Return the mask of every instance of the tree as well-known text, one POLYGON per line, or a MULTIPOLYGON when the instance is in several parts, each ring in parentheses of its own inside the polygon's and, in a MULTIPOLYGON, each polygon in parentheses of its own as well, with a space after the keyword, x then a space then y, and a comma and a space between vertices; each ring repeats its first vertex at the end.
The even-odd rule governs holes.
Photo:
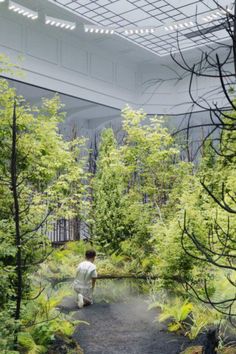
MULTIPOLYGON (((196 296, 202 301, 210 304, 216 309, 229 317, 231 322, 236 315, 235 303, 236 299, 235 290, 235 254, 236 250, 235 223, 236 203, 235 186, 236 144, 235 146, 236 122, 235 84, 236 70, 236 5, 234 1, 234 14, 231 8, 223 8, 219 2, 214 0, 214 4, 224 15, 214 23, 216 29, 224 29, 228 34, 231 44, 209 40, 206 50, 200 50, 199 55, 190 64, 181 50, 181 46, 179 42, 179 59, 172 55, 173 60, 189 75, 189 89, 190 97, 194 105, 209 114, 210 123, 192 125, 190 120, 187 127, 182 129, 189 133, 193 129, 198 129, 204 126, 209 127, 209 132, 203 140, 202 145, 204 150, 206 145, 211 148, 211 152, 204 156, 205 167, 198 176, 201 185, 199 198, 209 199, 208 203, 214 212, 210 214, 206 204, 203 210, 206 214, 207 223, 204 231, 204 235, 193 228, 194 221, 187 207, 182 227, 182 245, 186 252, 192 257, 208 264, 216 272, 221 269, 228 283, 229 293, 216 300, 211 290, 211 283, 207 277, 204 280, 204 294, 200 293, 194 286, 189 284, 196 296), (218 84, 213 91, 209 89, 209 93, 204 93, 204 96, 195 96, 193 92, 193 81, 201 78, 207 78, 214 81, 218 80, 218 84), (189 251, 185 244, 186 240, 190 241, 196 252, 189 251), (217 131, 219 137, 212 139, 209 145, 209 138, 217 131), (218 101, 211 99, 213 93, 219 97, 218 101), (216 162, 211 166, 212 158, 216 162)), ((198 25, 199 34, 205 39, 210 30, 202 26, 198 25)))
MULTIPOLYGON (((50 100, 42 99, 42 107, 32 107, 10 87, 6 80, 0 79, 0 88, 0 192, 0 272, 2 280, 1 285, 1 314, 5 313, 6 317, 13 318, 13 330, 17 334, 21 325, 21 313, 25 303, 31 300, 30 296, 31 290, 30 275, 51 252, 47 235, 47 229, 52 221, 60 217, 74 217, 78 212, 85 190, 82 180, 85 176, 83 169, 83 161, 78 161, 80 140, 65 142, 58 132, 58 123, 64 118, 64 114, 60 112, 61 105, 57 96, 50 100)), ((15 336, 15 345, 17 341, 17 335, 15 336)))
POLYGON ((146 114, 142 111, 136 111, 126 108, 122 114, 123 118, 124 142, 120 149, 122 154, 124 163, 128 171, 126 193, 127 204, 125 221, 130 230, 131 239, 122 244, 123 252, 133 260, 133 268, 145 271, 151 271, 153 265, 156 261, 156 257, 151 239, 152 235, 152 226, 158 221, 163 220, 166 213, 171 212, 170 197, 171 194, 185 168, 183 164, 178 159, 178 150, 166 128, 163 127, 163 121, 158 117, 147 118, 146 114))
POLYGON ((91 219, 93 219, 91 231, 92 231, 92 238, 100 244, 104 250, 111 251, 116 251, 119 247, 119 243, 127 237, 124 222, 124 208, 125 170, 112 129, 107 129, 102 132, 99 150, 99 156, 97 162, 96 174, 92 180, 92 212, 91 219))
POLYGON ((118 146, 112 129, 107 129, 103 131, 98 152, 97 169, 92 182, 93 196, 92 218, 94 219, 92 228, 93 238, 110 252, 119 251, 134 259, 134 267, 140 266, 146 262, 146 270, 150 269, 150 263, 147 259, 147 255, 151 255, 153 248, 150 242, 151 236, 151 227, 156 221, 161 219, 173 209, 171 204, 176 203, 177 193, 170 199, 171 194, 188 169, 187 164, 179 160, 178 156, 179 152, 167 130, 162 127, 162 121, 156 116, 149 121, 143 111, 134 111, 128 107, 122 112, 124 137, 122 143, 118 146))
MULTIPOLYGON (((182 244, 187 254, 194 258, 209 264, 217 276, 217 269, 223 273, 228 282, 228 292, 219 294, 220 284, 215 290, 215 296, 211 290, 211 282, 205 277, 203 281, 205 296, 198 293, 192 285, 191 288, 201 301, 209 303, 216 309, 224 315, 228 315, 232 322, 236 314, 235 301, 236 301, 235 286, 235 264, 236 250, 235 246, 236 242, 235 234, 236 230, 235 213, 235 184, 236 176, 235 171, 236 159, 236 155, 232 154, 235 149, 235 130, 225 130, 223 129, 220 136, 220 146, 212 149, 212 142, 203 158, 198 176, 200 182, 198 199, 202 209, 201 213, 206 222, 204 233, 200 233, 192 227, 193 222, 187 205, 183 223, 182 238, 182 244), (198 252, 190 252, 185 245, 186 239, 190 240, 198 252)), ((229 113, 228 111, 228 115, 235 116, 235 112, 229 113)))

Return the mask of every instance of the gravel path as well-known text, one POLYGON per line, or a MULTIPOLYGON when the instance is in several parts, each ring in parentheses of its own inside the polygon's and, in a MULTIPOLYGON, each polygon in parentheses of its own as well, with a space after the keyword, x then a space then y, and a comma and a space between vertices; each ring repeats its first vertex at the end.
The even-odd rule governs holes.
MULTIPOLYGON (((74 312, 73 317, 82 320, 89 322, 89 326, 81 323, 75 331, 74 337, 83 349, 85 354, 177 354, 190 344, 188 339, 182 336, 166 332, 164 326, 154 321, 156 314, 156 310, 147 311, 147 303, 143 300, 139 298, 131 298, 127 303, 114 303, 110 304, 104 303, 98 303, 74 312)), ((68 310, 75 310, 76 306, 75 302, 67 301, 67 306, 64 302, 64 308, 68 310)))

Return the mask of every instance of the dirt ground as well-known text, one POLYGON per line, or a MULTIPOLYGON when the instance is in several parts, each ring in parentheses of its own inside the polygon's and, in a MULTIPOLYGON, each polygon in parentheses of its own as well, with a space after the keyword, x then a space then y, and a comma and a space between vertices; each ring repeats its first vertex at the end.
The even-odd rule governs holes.
POLYGON ((156 310, 147 311, 148 304, 144 299, 138 298, 130 298, 127 302, 121 303, 96 303, 91 306, 78 310, 75 301, 67 300, 67 305, 65 302, 63 308, 68 311, 73 311, 73 318, 89 322, 89 325, 84 324, 80 324, 76 330, 73 338, 78 342, 83 349, 85 354, 177 354, 185 348, 190 345, 190 341, 185 337, 167 332, 164 325, 154 321, 156 314, 156 310))

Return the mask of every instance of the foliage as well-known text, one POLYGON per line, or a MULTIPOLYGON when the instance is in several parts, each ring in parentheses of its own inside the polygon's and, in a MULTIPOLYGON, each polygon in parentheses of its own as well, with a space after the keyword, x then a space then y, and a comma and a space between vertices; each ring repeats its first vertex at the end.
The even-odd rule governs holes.
MULTIPOLYGON (((74 242, 52 252, 46 233, 56 219, 77 217, 80 211, 88 217, 92 240, 98 252, 97 267, 99 274, 111 274, 142 273, 160 275, 155 283, 148 282, 141 286, 144 293, 147 289, 158 298, 163 290, 167 295, 164 301, 159 301, 153 305, 161 308, 160 321, 169 320, 168 330, 181 332, 193 339, 210 325, 225 321, 225 314, 235 312, 235 302, 230 300, 235 292, 235 236, 236 232, 235 207, 236 174, 235 163, 235 111, 228 112, 224 122, 228 128, 222 130, 219 146, 214 145, 210 140, 204 143, 202 159, 197 166, 180 160, 179 148, 159 117, 148 118, 143 111, 134 111, 127 107, 122 112, 124 137, 122 144, 118 144, 112 129, 105 129, 101 135, 96 173, 88 178, 80 152, 85 140, 64 141, 58 130, 58 123, 64 119, 58 96, 50 100, 43 99, 40 107, 32 107, 10 87, 6 80, 0 79, 0 268, 1 283, 0 288, 0 350, 7 353, 16 348, 16 338, 19 345, 18 349, 29 354, 44 353, 56 336, 71 336, 77 323, 69 317, 60 315, 56 309, 64 297, 73 295, 72 288, 62 282, 74 276, 77 265, 84 257, 85 250, 91 247, 90 243, 74 242), (220 315, 204 303, 210 302, 220 311, 220 315), (15 142, 15 158, 13 158, 13 142, 15 142), (17 235, 16 219, 20 223, 17 235), (20 213, 15 213, 18 202, 20 213), (88 189, 91 193, 90 198, 86 197, 88 189), (20 316, 15 315, 20 307, 20 316), (14 183, 13 166, 16 174, 14 183), (204 302, 201 306, 199 300, 204 302)), ((116 301, 139 291, 139 287, 125 280, 115 286, 110 280, 102 282, 96 294, 98 301, 116 301)), ((7 59, 0 57, 3 70, 13 70, 7 59)))
POLYGON ((181 354, 202 354, 203 350, 203 347, 201 346, 193 346, 189 347, 180 353, 181 354))
MULTIPOLYGON (((236 103, 234 87, 236 65, 230 66, 232 59, 227 56, 223 59, 219 47, 213 52, 206 49, 192 60, 190 64, 180 48, 180 58, 173 58, 176 64, 189 75, 189 85, 188 90, 193 110, 201 110, 208 114, 210 121, 198 125, 199 128, 208 127, 207 134, 201 144, 204 154, 202 167, 197 175, 203 190, 199 196, 198 210, 202 219, 205 213, 205 220, 202 230, 196 228, 195 221, 191 216, 191 211, 187 208, 182 225, 182 245, 188 255, 205 263, 213 274, 220 269, 223 273, 231 290, 230 294, 219 301, 214 300, 212 291, 212 282, 203 275, 203 289, 195 284, 190 284, 190 288, 198 299, 204 303, 208 303, 219 312, 229 317, 230 321, 235 321, 236 316, 235 277, 236 269, 235 265, 236 239, 235 235, 236 191, 235 177, 236 149, 236 103), (193 83, 207 77, 211 78, 215 81, 214 89, 205 91, 203 96, 195 95, 193 83), (189 251, 185 244, 186 240, 195 247, 195 251, 189 251), (209 94, 214 91, 217 100, 213 103, 209 94), (209 143, 206 139, 214 136, 213 141, 209 143), (202 203, 202 199, 208 199, 208 204, 202 203)), ((231 44, 223 44, 224 50, 233 53, 233 63, 236 59, 235 40, 232 34, 230 20, 235 21, 235 12, 231 15, 226 14, 222 20, 225 24, 225 29, 231 44)), ((191 124, 190 117, 187 126, 182 131, 186 130, 188 138, 192 128, 197 128, 191 124)), ((220 5, 220 1, 215 1, 215 5, 220 5)))
POLYGON ((150 271, 153 264, 152 259, 145 260, 145 256, 153 251, 152 245, 149 241, 151 237, 151 226, 158 220, 162 220, 165 213, 171 212, 173 202, 177 199, 176 195, 170 198, 173 189, 177 187, 187 169, 187 165, 179 160, 178 151, 167 129, 162 127, 162 120, 155 116, 149 120, 142 111, 134 111, 127 107, 122 113, 123 119, 123 128, 125 135, 122 145, 118 147, 114 134, 111 129, 104 130, 101 137, 97 166, 97 171, 92 181, 93 198, 92 211, 92 234, 95 241, 107 252, 122 253, 136 261, 133 265, 135 269, 143 267, 150 271))
MULTIPOLYGON (((229 160, 222 156, 216 156, 212 147, 212 141, 207 141, 204 146, 203 157, 197 166, 180 160, 178 148, 159 118, 148 119, 142 111, 136 111, 126 108, 123 112, 123 129, 125 133, 122 144, 118 147, 114 134, 110 128, 102 133, 98 157, 97 172, 92 180, 93 196, 92 212, 94 217, 93 226, 93 238, 106 253, 124 256, 128 272, 159 274, 160 278, 156 291, 164 288, 169 290, 171 295, 183 295, 185 291, 181 285, 185 285, 184 289, 196 288, 200 297, 205 293, 205 284, 208 283, 208 294, 216 301, 226 299, 233 290, 234 275, 232 271, 227 273, 231 280, 227 288, 222 278, 227 274, 223 271, 218 272, 209 259, 213 260, 212 251, 216 252, 216 259, 225 248, 224 237, 227 233, 228 223, 232 229, 227 241, 228 249, 234 245, 235 221, 212 199, 202 182, 220 198, 223 180, 227 197, 225 201, 233 208, 233 198, 235 187, 235 163, 233 157, 229 160), (203 257, 202 249, 197 248, 191 235, 197 235, 197 242, 207 251, 203 257), (190 232, 187 238, 186 229, 190 232)), ((199 311, 191 314, 194 324, 187 335, 194 337, 205 327, 206 319, 199 311)), ((235 140, 232 131, 223 131, 221 142, 223 151, 234 151, 235 140)), ((223 267, 228 263, 226 253, 224 261, 221 256, 223 267)), ((191 301, 194 294, 190 294, 191 301)))
POLYGON ((66 341, 67 339, 72 337, 76 327, 81 323, 89 324, 86 322, 73 319, 70 314, 64 314, 59 312, 60 305, 65 297, 71 296, 73 292, 72 288, 67 286, 69 284, 62 284, 52 287, 47 278, 47 273, 41 270, 33 275, 33 289, 31 293, 32 298, 36 294, 41 294, 33 301, 26 303, 22 310, 21 331, 18 335, 18 341, 20 346, 20 350, 27 353, 44 353, 59 337, 66 341), (44 291, 40 293, 41 287, 43 286, 44 291))
MULTIPOLYGON (((91 245, 82 241, 77 241, 75 242, 69 242, 62 248, 56 249, 40 267, 37 272, 33 274, 33 283, 37 290, 33 292, 32 296, 37 293, 40 287, 44 286, 49 297, 48 305, 56 307, 59 306, 63 297, 70 297, 74 296, 73 286, 72 285, 78 264, 84 260, 85 250, 91 248, 91 245)), ((138 293, 140 290, 135 283, 132 283, 132 280, 118 280, 114 282, 114 280, 105 280, 103 279, 98 281, 98 285, 95 290, 95 294, 94 294, 96 302, 104 301, 105 302, 116 302, 128 297, 132 293, 138 293)), ((129 270, 129 264, 124 256, 113 254, 111 256, 107 256, 101 252, 97 252, 96 263, 97 270, 99 275, 121 275, 128 274, 129 270)))
POLYGON ((35 342, 32 336, 27 332, 19 332, 18 337, 18 342, 19 346, 23 348, 28 354, 42 354, 46 352, 46 348, 44 346, 38 345, 35 342))
MULTIPOLYGON (((232 156, 230 160, 224 156, 217 155, 212 148, 212 141, 207 141, 204 147, 204 153, 200 163, 191 174, 186 174, 177 188, 178 192, 178 204, 173 208, 171 213, 167 213, 165 218, 152 226, 152 236, 151 240, 157 256, 156 264, 153 269, 163 277, 160 286, 171 289, 175 293, 181 292, 181 288, 176 283, 176 278, 183 284, 187 283, 187 290, 194 290, 191 294, 206 302, 212 301, 213 308, 216 302, 218 310, 226 314, 229 308, 232 315, 235 311, 235 305, 231 300, 234 293, 235 272, 233 260, 235 256, 235 220, 234 215, 220 206, 212 196, 211 192, 220 202, 222 195, 226 204, 233 209, 233 197, 235 189, 235 162, 232 156), (225 301, 225 306, 219 304, 225 301)), ((232 133, 228 132, 222 134, 221 146, 232 144, 229 150, 233 151, 235 140, 232 133)), ((176 193, 174 188, 171 198, 176 193)))
POLYGON ((64 246, 60 248, 55 249, 52 254, 48 257, 47 261, 41 264, 37 272, 37 275, 40 279, 45 277, 48 281, 61 280, 65 279, 74 275, 77 267, 79 263, 83 260, 86 249, 91 248, 91 246, 81 241, 75 242, 69 242, 64 246))
MULTIPOLYGON (((0 87, 0 186, 0 267, 1 283, 0 290, 1 316, 5 316, 9 320, 3 331, 9 331, 8 343, 4 340, 0 350, 16 347, 16 335, 22 324, 21 312, 30 299, 31 289, 31 275, 42 261, 50 254, 51 250, 47 236, 47 232, 54 220, 61 217, 70 218, 76 216, 81 208, 86 190, 83 181, 86 175, 84 171, 84 161, 79 158, 80 150, 85 140, 64 141, 58 130, 58 123, 64 119, 64 115, 61 111, 62 106, 57 95, 50 100, 44 98, 40 107, 31 106, 9 86, 7 80, 0 78, 0 87), (15 324, 11 323, 14 317, 15 324)), ((8 65, 7 59, 4 63, 3 68, 8 65)))
POLYGON ((180 329, 182 329, 183 323, 187 318, 191 311, 192 311, 193 305, 187 301, 186 301, 180 306, 178 303, 174 305, 176 306, 170 306, 172 307, 168 309, 171 311, 163 311, 161 315, 159 317, 159 321, 164 321, 169 318, 173 318, 174 322, 169 325, 168 328, 171 331, 176 331, 180 329))
POLYGON ((63 298, 67 293, 59 289, 60 294, 50 291, 50 295, 45 296, 44 294, 40 295, 36 302, 33 306, 28 304, 25 309, 25 316, 23 316, 23 324, 22 328, 25 328, 25 331, 18 333, 18 341, 20 348, 27 352, 27 354, 41 353, 45 353, 48 347, 54 340, 57 335, 63 338, 67 337, 71 337, 74 332, 76 326, 82 322, 80 321, 75 321, 70 316, 61 314, 56 310, 56 306, 61 302, 63 298))
POLYGON ((168 304, 154 303, 150 308, 156 307, 160 307, 161 309, 161 313, 158 318, 159 322, 165 321, 168 319, 172 319, 172 322, 168 324, 168 328, 170 332, 175 331, 181 330, 184 331, 185 327, 185 322, 184 322, 188 317, 192 311, 194 305, 187 300, 183 302, 178 298, 168 304))
POLYGON ((219 325, 221 321, 222 317, 217 311, 213 310, 208 306, 203 305, 195 302, 191 302, 187 299, 183 300, 185 299, 178 297, 173 298, 175 299, 168 299, 164 302, 161 301, 155 302, 148 308, 155 308, 155 307, 159 308, 161 312, 158 316, 158 321, 162 322, 167 320, 171 320, 168 323, 168 330, 172 332, 180 331, 191 339, 195 339, 199 334, 206 330, 208 326, 213 325, 219 325))
POLYGON ((20 65, 19 65, 22 61, 23 58, 20 56, 17 57, 17 63, 15 64, 13 64, 5 54, 1 53, 0 54, 0 74, 13 74, 18 77, 22 77, 23 75, 22 71, 20 69, 20 65))
MULTIPOLYGON (((233 127, 234 122, 228 120, 229 129, 222 131, 220 138, 220 143, 217 148, 211 143, 206 146, 205 152, 197 176, 201 184, 197 193, 195 192, 195 201, 192 209, 189 205, 185 208, 186 214, 182 222, 182 244, 188 255, 206 264, 212 276, 221 276, 221 281, 214 284, 215 288, 212 293, 212 279, 206 276, 206 273, 202 275, 203 292, 192 285, 192 289, 202 301, 211 303, 212 306, 222 313, 233 318, 236 313, 236 305, 234 300, 235 286, 236 269, 234 263, 235 253, 236 231, 235 208, 235 166, 236 160, 235 131, 233 127), (192 244, 192 250, 189 250, 186 246, 186 242, 192 244), (222 286, 226 281, 225 291, 221 291, 222 286), (192 210, 195 210, 195 215, 192 214, 192 210)), ((228 112, 228 117, 235 118, 235 112, 228 112)))
POLYGON ((97 172, 92 181, 93 194, 92 221, 91 229, 93 238, 98 242, 103 249, 110 249, 114 251, 118 249, 120 243, 126 236, 125 226, 123 221, 125 208, 124 191, 125 186, 124 179, 124 165, 122 162, 118 152, 114 135, 111 129, 108 129, 103 132, 100 145, 99 158, 97 165, 97 172))

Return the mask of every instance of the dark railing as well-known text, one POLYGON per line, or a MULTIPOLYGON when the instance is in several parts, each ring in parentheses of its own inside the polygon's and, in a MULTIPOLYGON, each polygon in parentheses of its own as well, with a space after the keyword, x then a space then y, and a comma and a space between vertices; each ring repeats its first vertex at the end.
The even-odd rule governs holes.
POLYGON ((60 219, 53 223, 53 224, 50 228, 50 229, 47 233, 49 238, 53 245, 54 244, 61 244, 70 241, 79 240, 80 238, 80 221, 77 219, 68 220, 66 219, 60 219))

